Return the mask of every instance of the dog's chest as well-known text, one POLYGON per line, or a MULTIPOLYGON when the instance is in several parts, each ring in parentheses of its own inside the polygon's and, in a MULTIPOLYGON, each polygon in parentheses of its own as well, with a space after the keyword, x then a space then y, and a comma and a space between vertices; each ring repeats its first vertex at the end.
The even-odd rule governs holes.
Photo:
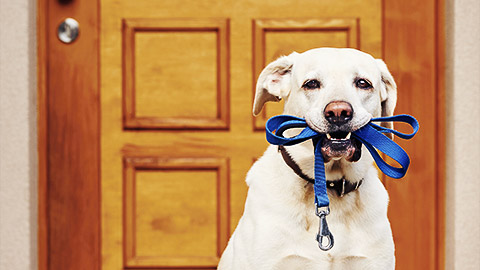
MULTIPOLYGON (((330 213, 327 217, 328 224, 332 224, 336 223, 347 228, 349 232, 352 221, 357 221, 363 218, 362 214, 365 211, 364 206, 360 199, 359 193, 355 191, 342 197, 335 195, 333 191, 329 191, 330 205, 330 213)), ((303 187, 304 189, 303 194, 298 201, 299 206, 295 209, 301 209, 299 217, 299 221, 304 229, 307 231, 318 230, 319 220, 315 213, 315 197, 313 185, 309 184, 303 187)))
MULTIPOLYGON (((363 228, 359 228, 357 221, 362 219, 361 213, 362 213, 361 205, 357 194, 350 194, 342 198, 332 196, 331 205, 331 213, 327 218, 328 225, 334 237, 335 244, 331 251, 323 251, 319 249, 317 241, 315 239, 319 229, 319 219, 315 214, 314 196, 313 187, 305 186, 304 196, 299 202, 301 206, 296 209, 303 209, 297 217, 297 225, 290 235, 288 242, 296 244, 286 246, 291 252, 286 251, 282 257, 278 260, 278 265, 287 265, 300 262, 306 268, 297 268, 300 269, 340 269, 335 266, 349 264, 366 257, 363 251, 369 239, 367 231, 363 228)), ((280 269, 288 269, 286 268, 277 268, 280 269)))
POLYGON ((367 257, 359 256, 334 256, 328 253, 323 256, 319 256, 316 258, 310 258, 304 257, 297 255, 289 255, 284 257, 275 264, 272 269, 281 270, 337 270, 354 269, 358 269, 358 265, 363 263, 367 257))
POLYGON ((367 254, 361 251, 365 249, 365 242, 368 242, 368 238, 364 238, 363 244, 361 240, 363 234, 361 231, 355 232, 350 231, 346 226, 332 222, 332 232, 335 236, 335 246, 329 251, 323 251, 319 249, 318 244, 315 239, 316 234, 318 231, 318 218, 308 218, 307 222, 312 224, 309 229, 300 230, 290 235, 290 239, 283 241, 290 243, 287 245, 282 245, 285 250, 277 250, 275 253, 279 255, 272 264, 274 269, 297 269, 308 270, 306 269, 319 270, 348 269, 356 269, 356 265, 363 262, 367 258, 367 254))

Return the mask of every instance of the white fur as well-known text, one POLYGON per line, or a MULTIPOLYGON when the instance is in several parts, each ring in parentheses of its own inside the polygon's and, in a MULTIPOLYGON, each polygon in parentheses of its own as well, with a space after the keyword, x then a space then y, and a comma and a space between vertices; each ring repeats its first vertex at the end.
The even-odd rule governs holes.
MULTIPOLYGON (((218 270, 249 269, 324 270, 341 269, 390 270, 395 268, 394 247, 390 224, 387 218, 388 195, 378 176, 371 156, 363 146, 360 161, 352 163, 342 159, 325 163, 327 180, 344 178, 352 181, 364 180, 358 190, 341 197, 329 192, 331 213, 326 217, 335 241, 334 247, 328 251, 319 250, 315 237, 318 231, 319 219, 315 214, 313 186, 297 176, 285 163, 276 146, 270 146, 248 173, 246 181, 249 188, 244 213, 222 256, 218 270)), ((354 110, 352 125, 355 130, 366 124, 371 117, 393 115, 396 99, 396 85, 385 64, 369 55, 353 49, 319 48, 299 54, 295 53, 282 57, 268 65, 259 76, 254 105, 254 115, 259 114, 265 102, 285 99, 284 113, 305 118, 311 127, 325 133, 326 121, 322 112, 330 101, 345 101, 350 103, 354 110), (369 79, 374 89, 366 90, 356 88, 354 81, 358 77, 369 79), (301 87, 307 79, 318 79, 322 85, 320 89, 306 90, 301 87)), ((287 147, 288 151, 306 174, 313 178, 313 145, 308 141, 301 144, 287 147)))

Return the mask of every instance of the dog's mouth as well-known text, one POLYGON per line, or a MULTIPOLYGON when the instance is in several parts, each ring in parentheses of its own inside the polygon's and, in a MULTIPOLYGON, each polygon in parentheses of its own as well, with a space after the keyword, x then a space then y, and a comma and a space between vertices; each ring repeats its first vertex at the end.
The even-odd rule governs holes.
POLYGON ((325 162, 332 160, 338 160, 344 158, 350 162, 354 162, 359 160, 361 155, 361 142, 352 136, 351 132, 341 131, 337 131, 335 132, 327 133, 321 144, 321 152, 323 156, 325 162))

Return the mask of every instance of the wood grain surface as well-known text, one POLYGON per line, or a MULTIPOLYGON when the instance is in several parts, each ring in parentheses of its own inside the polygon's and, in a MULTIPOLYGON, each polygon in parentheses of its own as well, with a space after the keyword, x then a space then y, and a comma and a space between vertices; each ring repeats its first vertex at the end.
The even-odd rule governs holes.
POLYGON ((38 0, 38 85, 39 195, 39 270, 71 269, 214 269, 220 253, 242 214, 247 188, 243 180, 253 160, 261 156, 267 145, 261 127, 265 118, 281 111, 281 103, 268 105, 263 116, 255 121, 251 114, 253 95, 252 83, 264 65, 279 55, 321 46, 356 47, 386 61, 397 82, 399 97, 396 113, 410 113, 419 119, 422 128, 414 141, 399 142, 412 157, 412 165, 407 177, 400 181, 384 179, 390 195, 389 213, 396 245, 397 269, 444 269, 444 247, 445 131, 443 72, 444 61, 443 0, 342 1, 330 2, 307 0, 300 4, 294 0, 268 1, 150 1, 102 0, 68 1, 38 0), (66 16, 79 20, 81 29, 79 39, 71 44, 62 44, 55 35, 58 25, 66 16), (197 191, 202 201, 197 206, 189 200, 197 191), (184 236, 194 236, 198 232, 199 242, 186 242, 184 236), (178 236, 187 226, 193 229, 178 236))
POLYGON ((98 2, 94 0, 78 1, 63 5, 53 0, 39 0, 38 5, 38 30, 39 104, 39 226, 39 268, 43 270, 52 269, 67 269, 71 270, 100 269, 101 264, 100 241, 100 122, 99 69, 98 2), (56 32, 58 25, 67 17, 74 17, 80 24, 80 34, 78 39, 70 44, 64 44, 57 37, 56 32))
POLYGON ((444 237, 444 194, 445 152, 444 147, 445 129, 443 72, 444 60, 443 10, 443 0, 411 1, 384 1, 384 58, 397 83, 398 89, 398 99, 395 114, 407 113, 413 115, 419 120, 420 130, 414 140, 407 142, 396 140, 411 156, 411 164, 408 174, 400 181, 386 178, 385 183, 390 196, 389 215, 396 246, 397 269, 443 269, 444 237))

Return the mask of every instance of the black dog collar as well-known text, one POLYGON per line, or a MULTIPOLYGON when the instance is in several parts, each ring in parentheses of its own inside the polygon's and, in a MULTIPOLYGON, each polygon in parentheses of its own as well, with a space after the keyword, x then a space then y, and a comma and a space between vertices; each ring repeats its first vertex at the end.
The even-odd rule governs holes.
MULTIPOLYGON (((344 178, 337 180, 327 180, 327 188, 335 191, 340 198, 347 194, 358 189, 363 182, 363 179, 359 181, 355 182, 348 181, 344 178)), ((285 162, 298 176, 307 181, 313 184, 315 180, 306 175, 301 169, 297 163, 293 160, 288 152, 284 146, 278 145, 278 150, 281 154, 285 162)))

